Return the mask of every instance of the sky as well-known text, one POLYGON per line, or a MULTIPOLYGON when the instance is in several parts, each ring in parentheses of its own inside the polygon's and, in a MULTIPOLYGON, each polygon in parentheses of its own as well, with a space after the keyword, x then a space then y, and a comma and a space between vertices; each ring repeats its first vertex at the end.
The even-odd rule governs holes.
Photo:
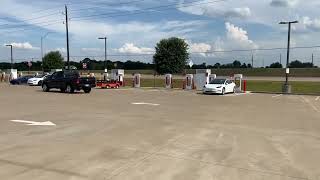
POLYGON ((310 0, 306 3, 300 0, 176 0, 70 0, 1 0, 0 13, 0 62, 9 62, 10 56, 10 49, 4 45, 9 44, 14 46, 14 62, 37 60, 41 60, 41 37, 43 37, 43 49, 44 53, 54 50, 59 50, 65 57, 66 53, 65 4, 68 8, 70 44, 70 55, 72 61, 79 61, 87 57, 99 60, 104 60, 104 42, 97 37, 107 37, 108 59, 124 61, 129 60, 152 62, 152 56, 157 42, 164 38, 176 37, 183 38, 189 45, 190 59, 195 63, 214 64, 218 62, 223 64, 230 63, 235 60, 239 60, 245 63, 250 63, 253 55, 254 67, 266 66, 274 62, 280 61, 280 55, 283 64, 285 64, 288 26, 279 24, 280 21, 293 21, 298 19, 299 23, 292 26, 292 32, 291 47, 314 47, 292 49, 290 61, 298 59, 304 62, 310 62, 313 53, 315 65, 320 65, 320 48, 313 46, 320 46, 320 16, 318 12, 320 1, 316 0, 310 0), (260 50, 270 48, 285 48, 274 50, 260 50))

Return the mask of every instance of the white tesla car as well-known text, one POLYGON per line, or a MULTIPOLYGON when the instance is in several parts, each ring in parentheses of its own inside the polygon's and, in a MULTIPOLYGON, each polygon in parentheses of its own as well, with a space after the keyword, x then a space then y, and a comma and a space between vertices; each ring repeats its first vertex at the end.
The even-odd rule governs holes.
POLYGON ((233 81, 226 79, 214 79, 208 84, 204 86, 203 91, 204 94, 221 94, 223 95, 227 93, 234 93, 235 91, 236 85, 233 81))
POLYGON ((44 79, 45 78, 49 75, 39 75, 37 76, 36 76, 28 80, 28 85, 33 86, 41 86, 44 79))

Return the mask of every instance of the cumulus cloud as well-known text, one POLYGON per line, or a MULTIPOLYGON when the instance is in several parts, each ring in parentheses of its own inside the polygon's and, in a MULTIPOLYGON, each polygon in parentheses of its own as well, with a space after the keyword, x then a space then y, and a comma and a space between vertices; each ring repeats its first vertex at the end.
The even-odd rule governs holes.
POLYGON ((302 24, 304 29, 308 29, 316 31, 320 31, 320 19, 314 18, 316 19, 312 19, 309 17, 303 17, 301 20, 301 24, 302 24))
POLYGON ((58 51, 62 53, 66 53, 67 52, 66 48, 56 48, 55 51, 58 51))
POLYGON ((227 33, 227 39, 230 40, 240 46, 248 48, 257 48, 257 46, 253 41, 249 39, 247 31, 228 22, 226 22, 225 25, 227 33))
POLYGON ((140 54, 152 54, 154 50, 155 49, 144 47, 140 47, 136 46, 132 43, 125 43, 122 47, 118 49, 118 52, 123 53, 140 54))
POLYGON ((295 6, 298 2, 298 0, 272 0, 270 3, 271 6, 276 7, 291 7, 295 6))
MULTIPOLYGON (((12 42, 14 43, 10 43, 14 48, 21 49, 31 50, 40 49, 38 47, 34 47, 28 42, 20 43, 12 42)), ((4 46, 6 45, 5 43, 4 46)))
POLYGON ((209 56, 208 55, 207 53, 211 51, 212 47, 210 44, 202 43, 188 43, 190 47, 190 53, 195 53, 205 57, 205 56, 209 56))

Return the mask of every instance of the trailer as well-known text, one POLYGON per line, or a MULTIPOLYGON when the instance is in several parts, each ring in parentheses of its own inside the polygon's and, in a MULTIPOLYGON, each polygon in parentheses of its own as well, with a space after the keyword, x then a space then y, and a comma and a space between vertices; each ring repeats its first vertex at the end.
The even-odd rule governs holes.
POLYGON ((96 84, 96 86, 103 89, 108 88, 106 89, 115 88, 117 89, 121 87, 119 86, 122 86, 122 82, 113 80, 98 80, 96 84))

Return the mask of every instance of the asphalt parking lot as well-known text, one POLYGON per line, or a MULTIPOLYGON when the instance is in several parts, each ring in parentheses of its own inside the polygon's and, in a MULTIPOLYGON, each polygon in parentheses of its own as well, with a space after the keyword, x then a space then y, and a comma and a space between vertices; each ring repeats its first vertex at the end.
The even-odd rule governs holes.
POLYGON ((210 180, 291 180, 298 179, 320 180, 320 98, 312 96, 294 96, 263 94, 240 94, 223 96, 207 95, 175 90, 153 90, 131 89, 107 90, 95 89, 89 94, 64 94, 56 92, 44 93, 37 87, 0 85, 0 179, 13 180, 90 180, 210 180), (52 123, 39 125, 35 123, 48 121, 52 123))

